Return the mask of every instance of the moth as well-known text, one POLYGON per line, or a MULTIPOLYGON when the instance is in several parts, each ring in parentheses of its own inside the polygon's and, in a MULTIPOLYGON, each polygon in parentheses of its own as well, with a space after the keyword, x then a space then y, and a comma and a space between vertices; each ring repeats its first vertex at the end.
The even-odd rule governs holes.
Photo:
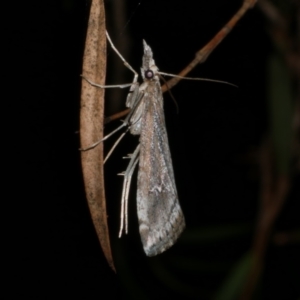
MULTIPOLYGON (((103 88, 110 88, 117 87, 122 88, 130 86, 126 102, 126 106, 132 109, 120 126, 101 140, 82 150, 87 150, 93 148, 122 128, 127 126, 130 133, 134 135, 139 135, 139 144, 133 153, 130 157, 130 161, 126 170, 122 175, 124 175, 121 206, 121 223, 119 236, 121 236, 123 231, 128 232, 128 198, 131 180, 135 168, 138 163, 137 188, 137 210, 139 225, 139 230, 144 250, 147 256, 154 256, 163 252, 172 246, 185 228, 185 219, 178 198, 174 175, 165 122, 162 93, 159 76, 161 74, 158 69, 153 58, 153 54, 149 45, 143 40, 144 53, 142 60, 141 74, 144 82, 140 85, 137 80, 139 75, 134 70, 125 60, 115 47, 112 42, 107 32, 106 34, 108 39, 113 49, 123 61, 125 66, 129 68, 134 74, 134 79, 132 83, 123 85, 115 85, 105 86, 95 83, 83 76, 92 86, 103 88)), ((107 156, 106 160, 117 144, 125 134, 125 131, 117 141, 107 156)))
MULTIPOLYGON (((159 78, 158 69, 153 59, 153 54, 151 49, 143 40, 144 52, 141 71, 143 82, 141 85, 132 85, 133 89, 132 94, 129 94, 126 105, 131 108, 132 114, 129 121, 130 134, 140 135, 138 148, 139 156, 139 163, 137 187, 137 209, 139 224, 139 229, 145 253, 149 256, 154 256, 164 251, 173 245, 185 227, 185 221, 183 213, 179 203, 175 181, 165 122, 163 106, 163 97, 159 78)), ((133 156, 133 159, 138 159, 133 156)))

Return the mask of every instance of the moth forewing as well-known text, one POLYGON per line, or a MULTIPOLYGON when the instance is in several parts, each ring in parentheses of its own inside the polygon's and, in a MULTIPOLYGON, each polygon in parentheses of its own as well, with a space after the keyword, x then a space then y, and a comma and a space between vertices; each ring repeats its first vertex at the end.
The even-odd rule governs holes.
POLYGON ((156 73, 158 70, 153 59, 151 49, 144 40, 144 51, 142 73, 144 81, 143 85, 145 86, 143 98, 144 108, 141 120, 140 145, 140 152, 137 191, 137 208, 140 233, 145 253, 149 256, 154 256, 164 251, 173 245, 185 227, 185 220, 179 202, 175 182, 173 169, 165 123, 163 107, 163 98, 159 78, 156 73))

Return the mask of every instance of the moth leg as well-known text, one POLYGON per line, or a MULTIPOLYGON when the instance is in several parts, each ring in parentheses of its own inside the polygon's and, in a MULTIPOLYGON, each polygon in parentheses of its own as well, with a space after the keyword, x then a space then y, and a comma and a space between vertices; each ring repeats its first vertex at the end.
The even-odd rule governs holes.
POLYGON ((94 82, 89 79, 83 75, 80 76, 85 79, 90 85, 104 89, 109 88, 122 88, 120 89, 125 88, 131 86, 132 86, 133 83, 120 84, 116 85, 101 85, 94 82))
POLYGON ((114 144, 106 156, 103 162, 104 165, 105 163, 108 159, 116 147, 128 131, 130 129, 128 128, 125 132, 121 134, 121 135, 114 144))
POLYGON ((115 52, 120 58, 126 67, 134 73, 134 78, 133 82, 136 82, 138 77, 138 74, 130 65, 123 57, 120 53, 116 48, 113 43, 107 31, 106 32, 106 36, 112 48, 115 52))
POLYGON ((81 148, 78 150, 82 151, 86 151, 94 148, 99 144, 107 139, 115 133, 117 132, 124 127, 127 126, 127 123, 123 122, 122 125, 121 125, 113 131, 107 135, 102 139, 101 139, 98 141, 89 146, 89 147, 85 148, 81 148))
MULTIPOLYGON (((78 150, 82 151, 86 151, 92 149, 102 142, 104 141, 124 127, 130 125, 132 121, 131 120, 132 117, 135 113, 135 111, 143 97, 143 93, 138 94, 134 95, 134 99, 130 100, 132 101, 131 105, 132 105, 130 113, 127 116, 121 125, 117 128, 107 135, 102 139, 94 143, 86 148, 81 148, 78 150)), ((130 126, 126 131, 126 132, 121 135, 115 143, 112 148, 107 155, 104 161, 104 163, 105 163, 115 148, 130 128, 130 126)), ((136 122, 140 119, 140 115, 139 118, 134 122, 136 122)))
MULTIPOLYGON (((132 110, 131 111, 127 116, 121 125, 103 138, 94 143, 86 148, 81 148, 78 150, 82 151, 86 151, 92 149, 98 145, 123 128, 123 127, 128 126, 129 123, 130 125, 130 120, 135 111, 135 110, 142 98, 143 94, 141 93, 135 92, 133 96, 132 95, 130 100, 131 102, 131 106, 132 110)), ((111 154, 115 147, 120 141, 128 130, 123 134, 121 136, 114 145, 112 149, 108 154, 104 162, 106 161, 111 154)), ((131 86, 136 85, 136 83, 132 83, 131 86)), ((137 87, 137 91, 139 90, 137 87)))
POLYGON ((140 146, 139 144, 130 158, 130 161, 124 174, 121 174, 125 176, 124 177, 123 185, 121 203, 121 213, 120 218, 121 222, 120 226, 119 237, 121 237, 125 224, 125 232, 127 235, 128 231, 128 199, 130 187, 132 176, 138 161, 139 161, 139 156, 140 146))

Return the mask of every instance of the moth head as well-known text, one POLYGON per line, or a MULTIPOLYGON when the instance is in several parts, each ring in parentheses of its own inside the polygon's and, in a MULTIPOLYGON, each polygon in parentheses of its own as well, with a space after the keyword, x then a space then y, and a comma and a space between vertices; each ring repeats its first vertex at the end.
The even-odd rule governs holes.
POLYGON ((142 66, 141 70, 142 76, 144 80, 152 80, 157 74, 158 69, 153 58, 153 54, 151 49, 149 45, 148 46, 144 39, 143 41, 144 51, 142 66))

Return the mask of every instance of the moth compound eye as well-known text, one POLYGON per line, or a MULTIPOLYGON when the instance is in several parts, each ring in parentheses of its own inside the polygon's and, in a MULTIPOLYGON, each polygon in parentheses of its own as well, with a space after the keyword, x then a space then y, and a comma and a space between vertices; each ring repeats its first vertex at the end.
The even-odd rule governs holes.
POLYGON ((145 73, 145 78, 150 79, 151 79, 155 76, 154 75, 153 71, 149 69, 150 70, 146 70, 145 73))

